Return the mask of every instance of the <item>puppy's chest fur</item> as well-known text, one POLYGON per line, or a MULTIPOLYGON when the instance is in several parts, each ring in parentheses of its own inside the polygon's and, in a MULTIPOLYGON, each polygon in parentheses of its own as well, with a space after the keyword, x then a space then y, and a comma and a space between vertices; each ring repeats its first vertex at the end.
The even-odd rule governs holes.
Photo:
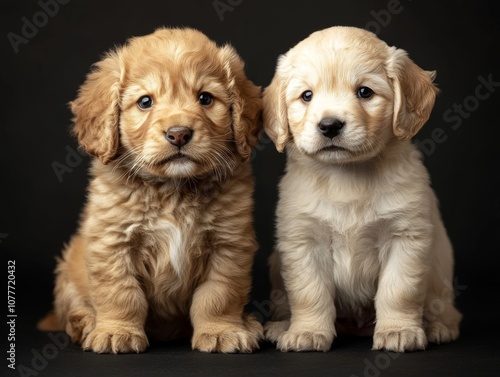
POLYGON ((279 238, 292 240, 294 237, 287 227, 288 222, 300 221, 299 225, 307 238, 312 239, 312 255, 318 260, 326 279, 333 281, 338 314, 361 317, 372 307, 376 292, 381 264, 390 250, 391 239, 395 233, 405 228, 412 212, 417 212, 415 205, 425 206, 418 198, 422 195, 420 183, 412 183, 414 173, 413 169, 390 171, 386 171, 380 178, 365 172, 352 173, 336 167, 320 171, 309 166, 291 165, 282 181, 280 204, 278 208, 279 224, 279 238), (417 200, 413 204, 404 193, 417 200))
MULTIPOLYGON (((192 282, 187 279, 196 269, 196 264, 205 252, 208 256, 210 252, 208 242, 209 233, 204 229, 203 204, 200 200, 177 193, 160 194, 156 193, 158 197, 153 199, 146 197, 138 214, 138 221, 125 230, 137 271, 148 295, 155 297, 159 288, 165 290, 164 294, 173 289, 189 289, 192 282)), ((198 277, 196 273, 193 280, 198 277)))
POLYGON ((370 306, 372 301, 375 296, 380 265, 380 244, 383 244, 384 234, 384 229, 387 225, 385 221, 377 216, 377 208, 372 201, 367 198, 364 193, 357 193, 360 197, 354 198, 355 193, 348 190, 344 192, 338 192, 330 200, 318 199, 315 195, 313 201, 318 200, 316 206, 323 209, 313 215, 324 230, 325 237, 320 238, 322 244, 320 248, 325 250, 331 257, 331 263, 330 270, 334 281, 336 292, 337 308, 341 310, 342 306, 363 307, 370 306))
POLYGON ((215 233, 215 218, 207 208, 216 201, 218 185, 210 185, 203 187, 185 185, 181 187, 165 185, 139 185, 133 188, 127 187, 117 190, 116 185, 108 186, 105 181, 97 179, 93 182, 94 192, 100 192, 89 199, 90 212, 96 214, 88 220, 85 228, 87 233, 93 232, 117 250, 123 250, 123 259, 120 263, 131 263, 135 272, 135 276, 142 286, 151 308, 154 312, 174 315, 183 314, 187 311, 193 291, 205 275, 206 260, 211 254, 211 239, 215 233))

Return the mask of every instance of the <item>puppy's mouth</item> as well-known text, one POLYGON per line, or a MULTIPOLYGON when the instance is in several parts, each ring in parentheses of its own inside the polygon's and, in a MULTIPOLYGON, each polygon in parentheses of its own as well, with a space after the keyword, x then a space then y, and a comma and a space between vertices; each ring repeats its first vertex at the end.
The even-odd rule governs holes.
POLYGON ((188 161, 197 162, 195 159, 190 156, 180 152, 171 155, 157 162, 156 165, 164 165, 171 162, 176 161, 182 162, 184 159, 184 161, 188 161))
POLYGON ((329 145, 318 150, 318 154, 320 152, 340 152, 344 151, 345 152, 349 152, 349 150, 343 147, 335 145, 329 145))

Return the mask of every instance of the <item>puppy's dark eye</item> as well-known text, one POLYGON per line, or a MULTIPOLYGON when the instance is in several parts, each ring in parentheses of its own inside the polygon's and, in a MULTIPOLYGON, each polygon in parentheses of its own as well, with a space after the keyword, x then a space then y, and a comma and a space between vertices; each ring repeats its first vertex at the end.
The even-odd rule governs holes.
POLYGON ((372 97, 374 93, 373 90, 368 87, 361 87, 357 90, 357 94, 358 98, 367 99, 371 98, 372 97))
POLYGON ((207 92, 201 92, 198 98, 199 102, 202 106, 208 106, 212 104, 213 100, 213 98, 211 94, 207 92))
POLYGON ((151 108, 153 105, 153 99, 149 96, 146 95, 141 97, 140 98, 137 102, 138 107, 143 110, 151 108))
POLYGON ((302 100, 305 102, 310 102, 312 99, 313 95, 312 91, 308 90, 305 90, 301 95, 302 100))

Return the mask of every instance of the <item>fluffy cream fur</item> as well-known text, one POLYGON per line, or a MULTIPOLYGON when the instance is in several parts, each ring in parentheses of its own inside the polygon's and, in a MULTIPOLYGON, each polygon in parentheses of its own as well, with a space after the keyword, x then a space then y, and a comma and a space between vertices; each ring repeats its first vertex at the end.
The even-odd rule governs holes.
POLYGON ((426 348, 427 342, 448 342, 458 337, 461 316, 453 304, 452 274, 453 266, 452 248, 439 214, 437 201, 429 183, 429 177, 417 150, 408 139, 415 135, 429 117, 437 91, 432 82, 435 74, 421 69, 412 62, 404 51, 387 45, 370 32, 351 27, 333 27, 313 34, 279 58, 275 77, 264 93, 264 127, 280 152, 287 146, 287 170, 280 184, 280 195, 277 213, 277 247, 270 260, 274 289, 285 289, 289 301, 276 307, 273 321, 265 325, 266 338, 275 342, 281 351, 329 350, 338 330, 362 334, 373 333, 373 348, 402 352, 426 348), (330 118, 344 123, 337 136, 327 137, 318 129, 321 120, 330 118), (357 93, 362 86, 374 90, 371 97, 363 98, 357 93), (311 91, 312 99, 302 98, 305 91, 311 91))
MULTIPOLYGON (((258 132, 258 121, 261 105, 260 90, 245 77, 242 62, 231 46, 218 47, 200 32, 189 29, 159 29, 152 35, 131 39, 126 45, 111 52, 90 73, 77 98, 71 105, 75 124, 74 131, 82 147, 96 157, 92 164, 88 198, 78 232, 71 240, 58 264, 55 294, 55 316, 68 334, 85 349, 100 353, 139 352, 146 350, 149 337, 168 339, 186 334, 192 325, 192 348, 210 352, 250 352, 258 347, 258 340, 263 336, 261 324, 243 313, 251 283, 251 270, 256 244, 252 223, 252 202, 253 180, 248 160, 258 132), (169 143, 167 132, 174 127, 188 127, 193 133, 185 146, 169 143), (150 108, 139 108, 138 101, 147 94, 153 102, 150 108), (213 101, 200 101, 201 93, 208 93, 213 101)), ((39 326, 45 330, 54 325, 54 318, 49 316, 39 326)))

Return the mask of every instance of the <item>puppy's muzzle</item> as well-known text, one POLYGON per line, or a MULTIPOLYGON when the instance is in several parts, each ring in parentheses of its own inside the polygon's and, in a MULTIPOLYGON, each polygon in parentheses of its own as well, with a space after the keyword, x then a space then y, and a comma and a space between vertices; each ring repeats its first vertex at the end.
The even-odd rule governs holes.
POLYGON ((319 122, 318 127, 319 130, 322 135, 331 139, 332 139, 338 135, 345 124, 345 122, 340 120, 336 118, 324 118, 319 122))
POLYGON ((192 139, 193 131, 190 127, 176 126, 168 129, 165 133, 165 137, 169 143, 175 146, 180 148, 188 143, 192 139))

